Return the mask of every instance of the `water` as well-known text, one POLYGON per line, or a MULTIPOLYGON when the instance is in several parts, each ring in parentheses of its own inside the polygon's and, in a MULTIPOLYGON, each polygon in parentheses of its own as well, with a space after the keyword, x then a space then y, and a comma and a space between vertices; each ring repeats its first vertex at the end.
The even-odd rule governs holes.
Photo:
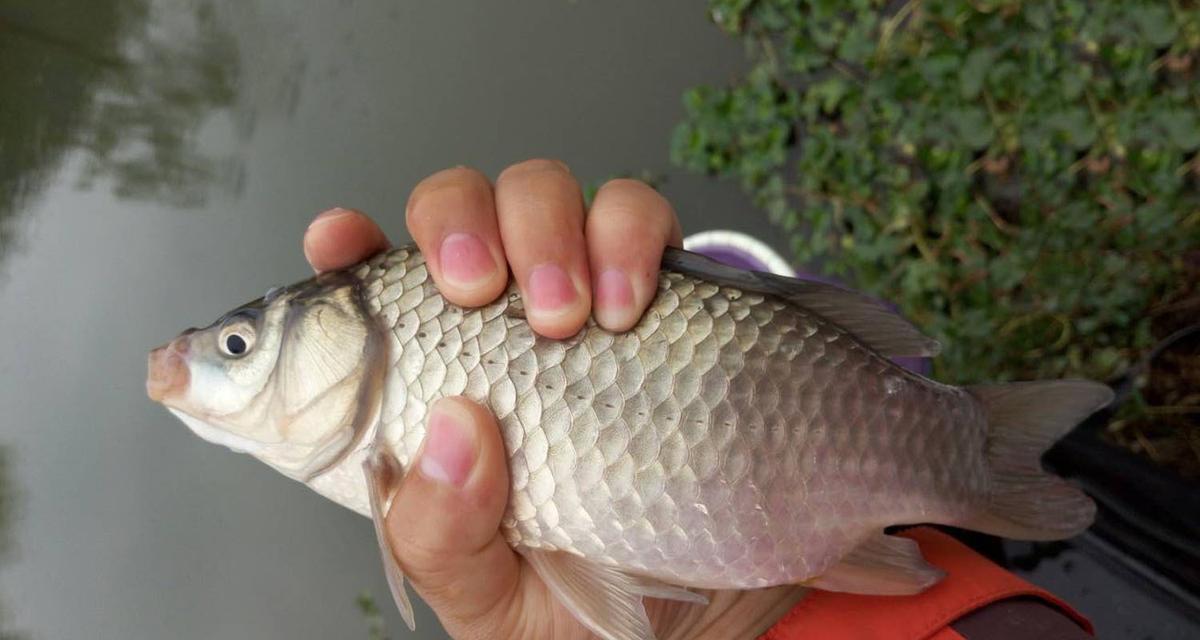
MULTIPOLYGON (((0 637, 11 628, 32 638, 366 638, 368 628, 353 599, 364 588, 376 594, 395 638, 402 627, 389 602, 368 522, 248 458, 202 442, 143 395, 145 352, 179 332, 307 272, 298 241, 313 214, 332 205, 354 206, 378 215, 394 239, 404 240, 402 213, 408 191, 423 176, 450 165, 470 164, 494 175, 508 163, 539 154, 563 158, 584 181, 628 171, 668 169, 667 143, 686 86, 721 81, 740 67, 740 47, 713 28, 695 2, 335 2, 298 11, 286 0, 203 2, 191 0, 0 0, 0 381, 0 444, 7 448, 8 490, 18 493, 0 590, 0 637)), ((673 173, 666 188, 692 231, 720 224, 765 236, 767 224, 757 212, 732 219, 728 212, 751 210, 733 187, 673 173)), ((443 638, 431 613, 418 611, 420 638, 443 638)))
MULTIPOLYGON (((720 82, 740 71, 740 47, 716 31, 697 2, 538 0, 518 3, 343 1, 298 10, 287 0, 0 0, 0 448, 0 526, 0 565, 0 639, 13 630, 34 639, 366 638, 367 623, 354 604, 360 590, 373 591, 394 638, 408 637, 389 601, 368 522, 250 459, 203 442, 143 395, 146 350, 307 271, 299 246, 302 229, 315 212, 337 204, 375 213, 396 241, 404 240, 402 213, 408 191, 422 176, 451 165, 470 164, 494 175, 509 162, 540 155, 563 158, 585 182, 624 172, 661 171, 687 231, 735 227, 767 240, 778 237, 734 188, 668 170, 667 145, 685 87, 720 82)), ((1101 617, 1126 588, 1099 569, 1088 573, 1088 584, 1107 584, 1103 600, 1071 599, 1101 617)), ((444 638, 432 614, 418 605, 418 638, 444 638)), ((1183 624, 1156 610, 1148 619, 1167 620, 1154 637, 1167 638, 1183 624)))

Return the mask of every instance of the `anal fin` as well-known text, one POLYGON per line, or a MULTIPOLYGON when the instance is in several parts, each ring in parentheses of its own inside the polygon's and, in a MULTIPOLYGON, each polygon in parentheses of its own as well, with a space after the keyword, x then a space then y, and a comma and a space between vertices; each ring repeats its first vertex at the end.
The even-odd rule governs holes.
POLYGON ((704 604, 708 602, 704 596, 649 578, 630 574, 613 567, 598 564, 571 553, 523 548, 519 550, 557 599, 587 628, 605 640, 656 640, 644 607, 643 596, 704 604))
POLYGON ((809 586, 823 590, 872 595, 909 595, 919 593, 940 581, 946 573, 925 561, 916 542, 910 539, 878 533, 873 535, 823 575, 808 582, 809 586))
POLYGON ((415 630, 415 619, 412 606, 404 586, 404 575, 386 533, 386 516, 389 510, 392 494, 404 475, 399 463, 394 457, 383 451, 376 445, 371 448, 363 464, 367 485, 373 523, 390 591, 404 621, 411 630, 415 630))

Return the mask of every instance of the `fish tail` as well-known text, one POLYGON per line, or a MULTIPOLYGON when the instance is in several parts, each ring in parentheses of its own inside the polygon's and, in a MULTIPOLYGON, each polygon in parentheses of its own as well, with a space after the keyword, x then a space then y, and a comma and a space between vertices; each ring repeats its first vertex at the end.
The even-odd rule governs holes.
POLYGON ((991 495, 987 506, 964 523, 965 527, 1008 538, 1031 540, 1055 540, 1069 538, 1086 530, 1093 522, 1096 506, 1088 496, 1062 479, 1041 470, 1040 457, 1052 444, 1088 416, 1111 402, 1114 393, 1106 385, 1084 380, 1059 380, 973 386, 967 389, 982 405, 988 421, 986 457, 991 477, 991 495))

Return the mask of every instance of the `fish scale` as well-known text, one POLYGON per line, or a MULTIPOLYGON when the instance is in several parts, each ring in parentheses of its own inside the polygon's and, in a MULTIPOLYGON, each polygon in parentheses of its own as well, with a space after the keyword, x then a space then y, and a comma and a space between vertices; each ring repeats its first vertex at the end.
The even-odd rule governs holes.
MULTIPOLYGON (((661 273, 657 297, 633 331, 615 336, 591 322, 575 337, 561 342, 536 336, 524 319, 522 301, 515 287, 495 303, 473 310, 448 304, 435 288, 419 251, 402 249, 381 255, 357 268, 368 311, 387 331, 390 356, 379 428, 403 467, 408 467, 421 445, 427 408, 441 396, 460 394, 486 405, 495 413, 509 457, 512 491, 502 526, 507 541, 518 548, 567 551, 673 583, 699 587, 752 587, 803 581, 821 573, 870 535, 894 523, 962 519, 988 490, 984 451, 986 424, 978 405, 964 391, 919 378, 868 349, 834 324, 778 299, 669 271, 661 273)), ((348 506, 366 513, 365 497, 348 506)))

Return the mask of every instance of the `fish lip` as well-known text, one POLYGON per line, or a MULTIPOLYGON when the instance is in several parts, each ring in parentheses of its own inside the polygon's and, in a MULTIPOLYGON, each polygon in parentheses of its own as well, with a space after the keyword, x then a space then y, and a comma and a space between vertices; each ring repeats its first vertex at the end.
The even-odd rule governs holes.
POLYGON ((151 400, 169 405, 171 399, 179 396, 187 387, 190 381, 190 372, 187 361, 187 355, 190 350, 190 340, 188 336, 196 330, 190 329, 169 343, 151 350, 147 359, 146 393, 151 400))

